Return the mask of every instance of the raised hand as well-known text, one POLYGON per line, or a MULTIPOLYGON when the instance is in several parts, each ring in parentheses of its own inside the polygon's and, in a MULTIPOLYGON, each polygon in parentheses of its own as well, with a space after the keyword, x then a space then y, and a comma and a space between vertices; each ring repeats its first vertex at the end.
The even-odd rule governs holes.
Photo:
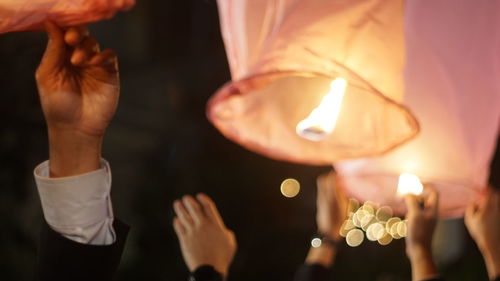
POLYGON ((236 251, 237 245, 234 233, 226 227, 218 211, 214 202, 207 196, 203 194, 197 194, 196 199, 188 195, 174 202, 174 210, 177 216, 174 220, 173 225, 179 240, 183 257, 189 270, 193 272, 199 267, 203 265, 210 265, 222 275, 227 276, 228 270, 236 251))
POLYGON ((483 195, 479 201, 471 204, 468 207, 465 214, 465 224, 470 234, 476 243, 483 255, 490 278, 493 279, 500 276, 500 191, 489 188, 483 195))
POLYGON ((337 241, 341 239, 339 231, 347 216, 348 201, 343 191, 338 184, 336 178, 335 174, 332 170, 332 172, 319 176, 317 180, 317 199, 316 204, 317 208, 316 219, 318 230, 318 232, 329 237, 333 240, 337 241))
POLYGON ((413 280, 423 280, 438 276, 438 273, 432 257, 432 240, 438 217, 439 196, 436 190, 431 186, 427 186, 421 196, 409 195, 404 196, 408 211, 406 217, 408 224, 408 234, 406 238, 406 251, 411 263, 413 280))
POLYGON ((66 176, 77 173, 87 172, 99 168, 100 149, 104 133, 115 113, 119 95, 119 78, 116 54, 111 50, 100 51, 98 43, 94 38, 90 37, 86 27, 72 27, 65 30, 48 21, 45 25, 49 38, 46 50, 36 73, 36 77, 41 104, 48 127, 50 146, 51 174, 55 176, 66 176))
MULTIPOLYGON (((318 233, 332 241, 338 242, 341 238, 339 231, 347 216, 348 199, 345 196, 336 178, 335 172, 332 172, 318 176, 317 183, 316 218, 318 233)), ((333 264, 336 253, 336 249, 329 243, 322 243, 320 247, 311 247, 305 261, 306 264, 319 264, 325 267, 329 267, 333 264)))

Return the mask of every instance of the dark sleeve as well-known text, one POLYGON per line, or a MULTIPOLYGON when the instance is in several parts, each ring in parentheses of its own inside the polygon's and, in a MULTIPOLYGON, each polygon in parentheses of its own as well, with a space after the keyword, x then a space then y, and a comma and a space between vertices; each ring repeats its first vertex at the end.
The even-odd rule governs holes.
POLYGON ((97 245, 89 245, 76 242, 66 238, 57 232, 50 228, 46 222, 43 222, 37 258, 37 264, 35 280, 40 281, 56 281, 60 280, 85 281, 107 281, 112 280, 120 261, 125 242, 129 229, 127 225, 115 219, 113 225, 116 235, 116 240, 114 244, 101 246, 97 245))
POLYGON ((203 265, 199 267, 198 267, 194 272, 190 274, 189 281, 223 281, 224 279, 222 275, 214 269, 214 267, 210 265, 203 265))
POLYGON ((328 269, 325 267, 319 264, 302 264, 298 269, 295 274, 294 281, 323 281, 328 279, 328 269))
POLYGON ((500 281, 500 276, 497 277, 491 281, 500 281))

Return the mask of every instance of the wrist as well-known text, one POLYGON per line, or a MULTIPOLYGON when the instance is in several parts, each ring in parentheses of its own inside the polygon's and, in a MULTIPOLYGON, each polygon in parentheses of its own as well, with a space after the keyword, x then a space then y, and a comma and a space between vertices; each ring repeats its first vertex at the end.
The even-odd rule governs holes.
POLYGON ((64 177, 87 173, 99 169, 100 165, 102 141, 102 136, 92 136, 76 131, 68 131, 54 130, 49 128, 48 132, 49 138, 50 177, 64 177))
POLYGON ((479 248, 483 256, 484 260, 490 279, 492 280, 500 275, 500 250, 498 246, 484 246, 479 248))
POLYGON ((338 242, 334 240, 327 236, 320 234, 314 236, 311 240, 311 247, 307 256, 305 263, 310 264, 319 264, 327 268, 331 266, 333 263, 335 256, 338 242))
POLYGON ((438 271, 434 263, 433 258, 432 252, 430 247, 422 246, 414 246, 410 249, 407 249, 407 253, 410 260, 412 271, 412 280, 426 280, 436 278, 439 276, 438 271))
POLYGON ((333 263, 335 256, 335 251, 333 248, 326 246, 321 246, 323 247, 314 248, 316 247, 311 247, 306 258, 305 263, 308 264, 319 264, 327 268, 330 267, 333 263))
POLYGON ((432 259, 432 251, 430 246, 420 245, 414 245, 410 246, 407 246, 406 252, 409 259, 411 260, 428 259, 432 259))

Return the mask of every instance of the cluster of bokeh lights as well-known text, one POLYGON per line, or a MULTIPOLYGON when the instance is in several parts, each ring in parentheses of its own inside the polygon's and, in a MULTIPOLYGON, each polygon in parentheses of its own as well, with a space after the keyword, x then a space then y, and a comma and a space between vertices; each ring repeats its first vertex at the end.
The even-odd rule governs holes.
POLYGON ((349 212, 348 217, 343 223, 339 231, 341 236, 345 237, 347 244, 352 247, 356 247, 362 244, 365 239, 365 235, 368 240, 379 243, 381 245, 387 245, 393 241, 393 239, 398 239, 406 237, 407 233, 407 222, 398 217, 394 217, 392 209, 386 205, 378 208, 376 204, 368 201, 361 205, 354 199, 349 199, 349 212))

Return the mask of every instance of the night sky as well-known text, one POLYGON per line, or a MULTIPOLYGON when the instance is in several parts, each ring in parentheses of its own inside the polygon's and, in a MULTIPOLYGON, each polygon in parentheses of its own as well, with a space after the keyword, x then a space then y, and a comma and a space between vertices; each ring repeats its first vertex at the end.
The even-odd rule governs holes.
MULTIPOLYGON (((132 226, 117 280, 183 280, 187 273, 171 224, 173 218, 172 201, 185 194, 206 193, 215 200, 229 228, 235 231, 239 246, 228 280, 255 281, 291 280, 295 270, 304 260, 309 244, 309 238, 315 231, 315 177, 331 167, 312 167, 274 161, 248 151, 226 139, 205 118, 205 105, 210 96, 230 78, 227 62, 221 37, 215 0, 188 0, 180 1, 140 0, 134 9, 109 21, 91 25, 91 31, 103 47, 115 49, 119 55, 122 86, 121 98, 117 114, 106 134, 103 155, 111 164, 113 176, 112 196, 116 217, 132 226), (289 199, 282 196, 279 189, 281 181, 289 177, 298 178, 303 188, 297 197, 289 199)), ((34 73, 45 47, 46 37, 43 32, 0 34, 0 281, 32 280, 42 213, 32 174, 34 167, 48 158, 46 129, 37 95, 34 73)), ((398 240, 385 247, 366 241, 358 248, 342 246, 332 273, 336 280, 410 280, 410 268, 404 252, 404 240, 398 240)), ((467 234, 461 220, 442 223, 440 227, 453 230, 449 235, 459 237, 461 242, 448 252, 455 254, 439 264, 448 280, 487 280, 482 258, 467 234)), ((498 183, 498 160, 497 156, 492 181, 498 183)))

